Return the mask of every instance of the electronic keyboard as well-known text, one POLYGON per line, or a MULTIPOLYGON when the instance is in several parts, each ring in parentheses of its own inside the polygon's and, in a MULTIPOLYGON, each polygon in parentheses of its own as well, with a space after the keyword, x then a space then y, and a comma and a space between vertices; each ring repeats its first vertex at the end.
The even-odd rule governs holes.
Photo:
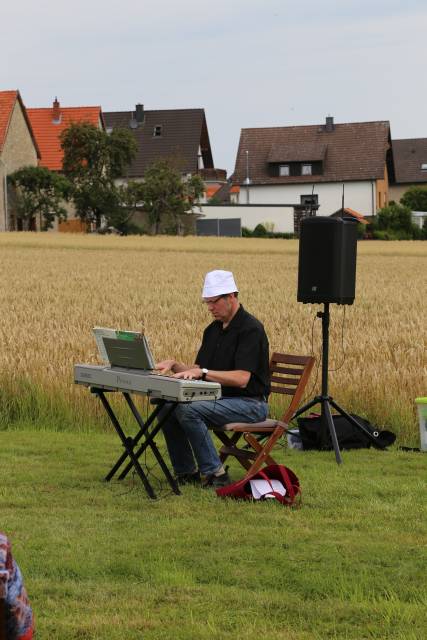
POLYGON ((198 380, 187 380, 161 375, 154 374, 150 371, 107 366, 103 365, 78 364, 74 365, 74 383, 90 387, 94 387, 112 391, 117 391, 141 394, 153 398, 179 402, 190 402, 204 400, 218 400, 221 396, 221 385, 217 383, 198 380))

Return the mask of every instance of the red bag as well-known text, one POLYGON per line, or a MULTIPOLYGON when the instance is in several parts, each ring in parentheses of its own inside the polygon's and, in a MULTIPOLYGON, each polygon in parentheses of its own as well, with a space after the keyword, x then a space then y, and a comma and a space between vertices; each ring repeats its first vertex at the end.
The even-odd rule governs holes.
POLYGON ((253 499, 250 480, 260 479, 265 480, 272 486, 271 480, 276 480, 280 481, 286 490, 285 495, 273 490, 268 494, 271 495, 282 504, 290 506, 301 500, 301 489, 299 481, 297 477, 293 471, 283 465, 269 465, 248 477, 242 479, 224 487, 216 488, 217 495, 221 497, 230 497, 249 500, 253 499))

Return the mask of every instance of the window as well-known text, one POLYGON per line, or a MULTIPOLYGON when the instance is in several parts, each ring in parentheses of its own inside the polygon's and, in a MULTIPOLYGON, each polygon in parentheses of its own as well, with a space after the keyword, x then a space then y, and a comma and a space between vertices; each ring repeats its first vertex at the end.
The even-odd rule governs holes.
POLYGON ((309 195, 301 195, 300 198, 300 203, 307 206, 318 205, 318 194, 311 194, 309 195))
POLYGON ((282 164, 280 165, 279 166, 279 176, 289 176, 290 174, 290 168, 288 164, 282 164))
POLYGON ((312 165, 310 164, 302 164, 301 171, 301 175, 312 175, 312 165))
POLYGON ((157 125, 154 127, 153 136, 154 137, 161 137, 162 135, 162 127, 161 125, 157 125))
POLYGON ((421 166, 421 170, 423 171, 427 171, 427 163, 422 163, 421 166))

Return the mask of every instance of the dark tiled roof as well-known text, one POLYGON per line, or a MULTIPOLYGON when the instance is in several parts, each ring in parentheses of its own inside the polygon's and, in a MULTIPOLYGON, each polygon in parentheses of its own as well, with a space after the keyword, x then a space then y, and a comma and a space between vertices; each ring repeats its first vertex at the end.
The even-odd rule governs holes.
POLYGON ((335 124, 333 130, 327 131, 325 125, 242 129, 236 161, 234 180, 234 184, 243 184, 246 177, 246 151, 248 151, 249 175, 252 184, 281 184, 346 181, 374 179, 383 179, 387 150, 390 144, 390 126, 388 121, 335 124), (286 160, 291 162, 291 156, 295 154, 295 161, 303 161, 302 157, 309 151, 325 151, 322 175, 273 176, 269 174, 269 162, 278 157, 275 150, 281 148, 284 154, 287 147, 290 151, 286 160))
POLYGON ((427 164, 427 138, 417 138, 415 139, 409 139, 393 140, 392 144, 395 172, 395 179, 396 183, 427 183, 427 171, 421 169, 421 164, 427 164))
POLYGON ((119 112, 103 112, 106 128, 128 128, 134 135, 138 148, 137 155, 128 170, 126 176, 132 178, 142 177, 147 167, 152 163, 160 159, 172 159, 179 171, 183 173, 196 173, 198 168, 198 153, 200 145, 205 168, 213 167, 212 156, 204 109, 179 109, 175 110, 145 110, 143 122, 133 129, 130 125, 131 121, 136 125, 135 111, 119 112), (156 127, 160 127, 161 136, 153 136, 156 127))
POLYGON ((302 142, 303 143, 287 144, 273 143, 270 150, 267 161, 275 163, 286 162, 312 162, 320 160, 323 160, 326 152, 327 145, 318 143, 302 142))

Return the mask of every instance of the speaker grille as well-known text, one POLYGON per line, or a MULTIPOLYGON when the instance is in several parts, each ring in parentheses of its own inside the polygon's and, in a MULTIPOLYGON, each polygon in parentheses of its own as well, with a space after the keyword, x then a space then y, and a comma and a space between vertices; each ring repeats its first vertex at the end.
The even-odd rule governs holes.
POLYGON ((351 219, 342 219, 322 217, 304 219, 301 224, 301 231, 299 249, 298 287, 297 301, 305 303, 325 303, 352 304, 355 296, 356 257, 357 245, 357 223, 351 219))

